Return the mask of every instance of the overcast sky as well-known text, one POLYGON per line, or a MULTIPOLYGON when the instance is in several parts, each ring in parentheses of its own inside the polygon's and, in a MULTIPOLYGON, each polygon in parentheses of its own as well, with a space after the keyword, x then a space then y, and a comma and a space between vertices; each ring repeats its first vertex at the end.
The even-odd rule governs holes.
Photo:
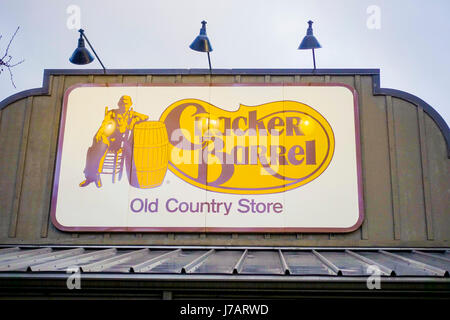
POLYGON ((20 30, 11 46, 10 52, 15 62, 25 59, 24 63, 12 69, 17 89, 12 86, 6 68, 0 75, 0 100, 20 91, 42 86, 43 69, 58 68, 100 68, 98 61, 86 66, 71 65, 68 59, 76 46, 78 35, 76 29, 68 29, 67 22, 73 22, 73 13, 66 12, 74 6, 80 9, 80 23, 107 68, 204 68, 208 66, 206 56, 187 48, 199 31, 201 19, 208 20, 207 30, 214 49, 211 55, 213 67, 220 68, 311 68, 310 52, 296 50, 306 31, 308 19, 314 20, 314 33, 323 46, 316 54, 318 68, 381 68, 381 87, 400 89, 418 96, 435 108, 449 124, 450 120, 450 104, 448 99, 450 64, 450 18, 450 0, 281 0, 277 1, 215 0, 151 0, 147 1, 129 0, 125 1, 87 0, 1 0, 0 19, 0 57, 18 25, 20 30))

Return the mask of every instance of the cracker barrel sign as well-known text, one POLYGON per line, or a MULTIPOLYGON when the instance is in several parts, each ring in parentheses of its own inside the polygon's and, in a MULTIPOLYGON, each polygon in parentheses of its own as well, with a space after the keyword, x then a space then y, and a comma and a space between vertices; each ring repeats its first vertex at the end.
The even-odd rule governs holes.
POLYGON ((276 84, 216 85, 110 85, 80 84, 69 88, 65 94, 61 120, 52 202, 52 221, 59 229, 67 231, 230 232, 351 232, 362 224, 363 212, 361 174, 359 150, 359 122, 356 90, 343 84, 291 85, 276 84))

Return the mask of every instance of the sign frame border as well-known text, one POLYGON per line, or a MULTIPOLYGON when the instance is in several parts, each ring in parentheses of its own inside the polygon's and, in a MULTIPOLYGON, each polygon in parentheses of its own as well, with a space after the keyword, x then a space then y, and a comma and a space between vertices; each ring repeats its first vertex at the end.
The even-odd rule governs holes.
POLYGON ((280 82, 272 83, 259 83, 255 82, 241 83, 213 83, 209 82, 197 83, 172 83, 162 82, 160 83, 81 83, 75 84, 66 89, 63 98, 63 102, 59 124, 56 160, 53 179, 50 209, 50 216, 52 224, 59 230, 65 232, 88 232, 101 233, 118 232, 139 233, 143 232, 148 233, 247 233, 332 233, 350 233, 360 228, 364 220, 364 206, 362 168, 359 107, 358 91, 353 87, 343 83, 330 82, 324 83, 317 82, 297 83, 284 83, 280 82), (238 228, 204 227, 96 227, 64 226, 57 221, 56 214, 57 196, 58 192, 63 142, 67 110, 68 97, 73 90, 82 87, 159 87, 165 87, 211 87, 218 86, 216 87, 269 86, 302 86, 343 87, 348 89, 352 94, 353 98, 355 133, 357 178, 359 217, 353 226, 342 228, 330 228, 276 227, 270 228, 264 227, 246 228, 248 227, 238 228))

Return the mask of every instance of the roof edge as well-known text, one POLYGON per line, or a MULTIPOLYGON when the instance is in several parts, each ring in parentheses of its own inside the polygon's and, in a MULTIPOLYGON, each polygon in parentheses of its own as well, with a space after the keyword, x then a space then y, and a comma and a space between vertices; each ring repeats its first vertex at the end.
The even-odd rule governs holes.
POLYGON ((381 95, 390 96, 404 100, 422 108, 424 112, 428 114, 433 120, 436 124, 444 137, 445 143, 446 141, 447 156, 450 160, 450 130, 448 125, 439 113, 430 105, 420 98, 414 95, 404 91, 395 89, 387 88, 380 88, 380 74, 372 75, 373 81, 373 95, 381 95))
MULTIPOLYGON (((373 95, 387 95, 402 99, 422 108, 435 122, 443 135, 446 143, 447 157, 450 158, 450 130, 448 124, 436 110, 423 100, 412 94, 399 90, 380 87, 380 69, 240 69, 213 69, 211 75, 310 75, 370 75, 373 79, 373 95)), ((209 75, 210 73, 209 69, 112 69, 106 70, 106 74, 102 69, 45 69, 43 77, 43 87, 31 89, 19 92, 6 98, 0 102, 0 111, 8 105, 19 100, 31 96, 50 95, 50 76, 55 75, 209 75)))
MULTIPOLYGON (((105 74, 102 69, 44 69, 43 80, 43 86, 40 88, 35 88, 22 91, 12 95, 0 101, 0 111, 8 105, 26 97, 32 96, 49 95, 50 87, 50 76, 55 75, 210 75, 209 69, 108 69, 105 74)), ((211 75, 376 75, 380 73, 380 69, 213 69, 211 75)))

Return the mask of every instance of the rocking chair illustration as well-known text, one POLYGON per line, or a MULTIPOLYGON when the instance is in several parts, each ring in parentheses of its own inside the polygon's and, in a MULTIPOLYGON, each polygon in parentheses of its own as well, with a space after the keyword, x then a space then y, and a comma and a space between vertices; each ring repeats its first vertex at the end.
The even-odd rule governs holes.
POLYGON ((115 181, 120 181, 122 177, 123 171, 124 158, 123 147, 122 147, 116 151, 111 151, 113 150, 108 149, 106 153, 103 161, 102 170, 99 174, 107 174, 112 175, 112 183, 115 183, 115 181))

